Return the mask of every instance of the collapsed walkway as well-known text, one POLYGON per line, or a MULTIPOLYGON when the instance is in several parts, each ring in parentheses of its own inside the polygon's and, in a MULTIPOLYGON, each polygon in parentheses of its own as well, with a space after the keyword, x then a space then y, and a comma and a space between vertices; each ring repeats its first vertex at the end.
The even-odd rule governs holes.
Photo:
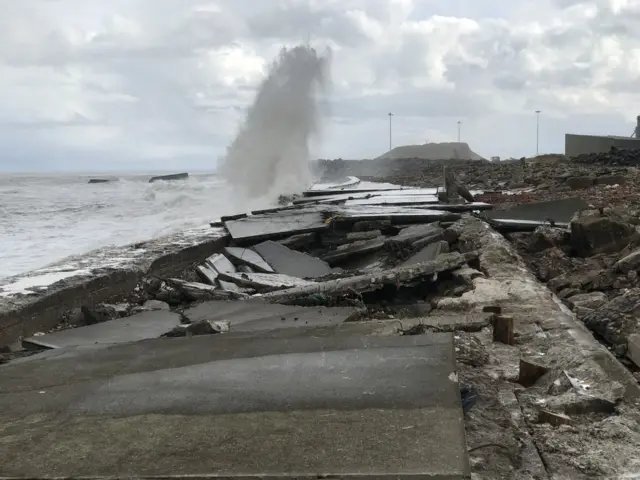
POLYGON ((640 442, 637 381, 527 269, 510 244, 483 221, 463 213, 486 205, 441 203, 437 191, 411 193, 404 203, 401 191, 359 191, 347 183, 339 195, 316 188, 308 201, 249 216, 235 216, 225 220, 230 244, 194 269, 200 279, 152 278, 140 285, 154 301, 171 307, 24 339, 26 345, 47 350, 0 367, 0 475, 37 478, 69 476, 165 476, 300 477, 335 476, 457 478, 532 478, 616 478, 636 472, 640 442), (367 200, 370 205, 346 205, 352 200, 367 200))

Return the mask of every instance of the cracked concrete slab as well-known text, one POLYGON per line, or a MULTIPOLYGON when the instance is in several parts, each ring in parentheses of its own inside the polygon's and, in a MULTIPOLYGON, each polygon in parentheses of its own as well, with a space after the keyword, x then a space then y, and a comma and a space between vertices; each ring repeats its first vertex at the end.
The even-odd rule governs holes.
POLYGON ((116 346, 93 352, 77 351, 75 358, 51 358, 6 366, 0 369, 0 456, 3 460, 0 473, 7 476, 112 476, 114 464, 128 475, 164 476, 209 474, 230 477, 298 475, 304 477, 332 475, 344 478, 367 476, 402 478, 422 477, 448 479, 468 478, 469 472, 452 340, 450 333, 409 337, 345 336, 264 339, 248 336, 217 335, 199 340, 200 349, 187 339, 166 339, 116 346), (65 373, 57 379, 48 375, 51 369, 65 373))

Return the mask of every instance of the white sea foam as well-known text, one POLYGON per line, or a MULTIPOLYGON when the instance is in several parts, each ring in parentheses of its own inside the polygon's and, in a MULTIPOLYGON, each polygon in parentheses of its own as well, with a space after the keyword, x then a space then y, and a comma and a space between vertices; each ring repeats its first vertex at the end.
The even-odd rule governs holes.
MULTIPOLYGON (((0 177, 0 279, 37 269, 69 257, 113 245, 124 245, 182 231, 182 236, 175 237, 177 242, 192 231, 194 235, 211 230, 207 223, 223 215, 241 212, 229 200, 229 192, 223 181, 213 175, 192 175, 185 181, 147 183, 149 175, 123 176, 116 183, 88 184, 88 176, 21 176, 0 177)), ((104 258, 100 266, 114 266, 123 262, 121 258, 104 258)), ((113 250, 104 249, 111 256, 113 250)))

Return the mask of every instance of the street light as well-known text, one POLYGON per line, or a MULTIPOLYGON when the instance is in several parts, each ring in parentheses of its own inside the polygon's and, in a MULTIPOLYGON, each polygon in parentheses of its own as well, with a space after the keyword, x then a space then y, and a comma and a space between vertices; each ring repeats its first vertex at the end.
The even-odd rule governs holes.
POLYGON ((462 122, 460 121, 457 122, 458 126, 458 136, 457 140, 459 144, 460 143, 461 137, 461 126, 462 122))
POLYGON ((389 151, 391 151, 392 147, 392 118, 394 114, 390 112, 389 114, 388 112, 389 120, 389 151))
POLYGON ((539 122, 541 110, 537 110, 535 111, 536 115, 536 156, 540 155, 539 154, 539 122))

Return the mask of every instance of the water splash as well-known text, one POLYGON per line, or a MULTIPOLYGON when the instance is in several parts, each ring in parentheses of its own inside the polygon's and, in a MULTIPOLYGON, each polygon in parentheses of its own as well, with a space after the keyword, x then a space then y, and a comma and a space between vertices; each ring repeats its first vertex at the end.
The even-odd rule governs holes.
POLYGON ((309 157, 310 144, 319 134, 319 119, 318 96, 327 84, 330 52, 322 56, 310 46, 297 46, 290 49, 282 49, 279 56, 270 67, 268 75, 261 85, 254 101, 235 139, 228 149, 220 171, 234 188, 236 196, 247 201, 259 199, 274 199, 277 195, 296 193, 307 187, 310 180, 309 157))

